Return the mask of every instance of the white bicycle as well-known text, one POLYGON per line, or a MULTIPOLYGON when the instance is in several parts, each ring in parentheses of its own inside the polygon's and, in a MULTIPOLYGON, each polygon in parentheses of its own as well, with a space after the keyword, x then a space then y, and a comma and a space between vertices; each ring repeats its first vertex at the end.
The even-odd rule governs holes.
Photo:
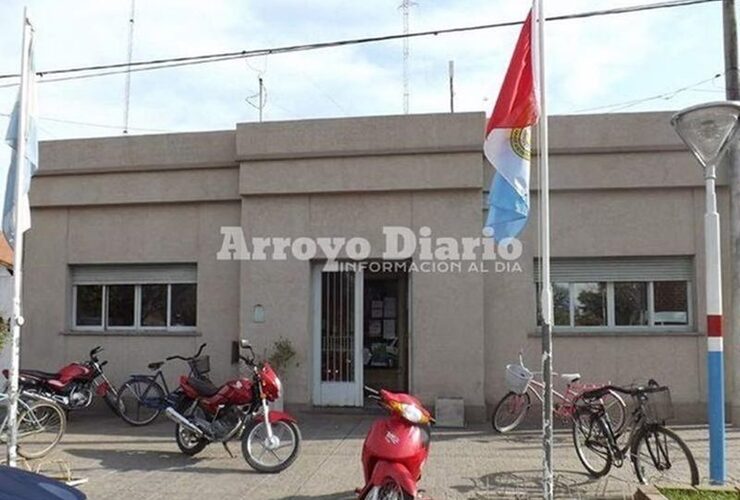
MULTIPOLYGON (((32 394, 22 393, 18 399, 17 436, 17 451, 20 456, 29 459, 42 457, 48 454, 60 441, 65 431, 66 425, 66 418, 63 410, 56 403, 38 397, 32 394)), ((9 417, 10 399, 8 395, 0 392, 0 442, 7 443, 9 430, 8 423, 9 417)))

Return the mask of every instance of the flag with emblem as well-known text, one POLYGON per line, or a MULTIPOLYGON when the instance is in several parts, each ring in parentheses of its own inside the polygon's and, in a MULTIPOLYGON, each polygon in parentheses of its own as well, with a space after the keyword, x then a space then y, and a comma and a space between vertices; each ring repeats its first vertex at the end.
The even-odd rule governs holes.
POLYGON ((528 219, 530 204, 529 195, 531 140, 531 127, 536 124, 539 116, 536 94, 532 55, 532 18, 531 11, 524 23, 492 114, 487 124, 484 146, 484 154, 495 169, 488 196, 488 214, 485 226, 492 229, 494 239, 500 241, 505 238, 516 237, 524 228, 528 219))

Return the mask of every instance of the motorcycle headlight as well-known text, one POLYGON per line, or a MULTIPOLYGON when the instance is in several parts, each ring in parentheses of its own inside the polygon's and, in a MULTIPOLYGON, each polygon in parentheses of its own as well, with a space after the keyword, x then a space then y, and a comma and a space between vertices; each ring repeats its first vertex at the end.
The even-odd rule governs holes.
POLYGON ((411 404, 406 404, 400 403, 398 407, 400 413, 403 418, 411 423, 418 424, 425 424, 429 422, 429 420, 425 413, 416 406, 411 404))

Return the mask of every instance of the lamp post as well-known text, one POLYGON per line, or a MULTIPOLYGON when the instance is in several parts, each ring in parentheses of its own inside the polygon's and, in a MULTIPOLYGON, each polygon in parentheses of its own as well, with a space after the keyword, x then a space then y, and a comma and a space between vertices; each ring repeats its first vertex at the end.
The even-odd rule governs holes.
POLYGON ((704 169, 706 193, 705 230, 705 256, 707 331, 708 412, 710 447, 710 481, 715 484, 723 484, 726 478, 725 463, 725 429, 724 367, 722 327, 722 296, 720 234, 720 224, 715 191, 716 169, 728 147, 735 139, 740 125, 740 101, 723 101, 696 105, 680 111, 672 117, 671 123, 677 133, 692 152, 704 169))

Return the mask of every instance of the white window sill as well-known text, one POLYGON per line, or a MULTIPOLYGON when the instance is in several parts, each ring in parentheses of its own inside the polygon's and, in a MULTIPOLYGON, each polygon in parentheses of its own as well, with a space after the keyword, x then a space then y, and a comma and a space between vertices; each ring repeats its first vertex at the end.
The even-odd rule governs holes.
MULTIPOLYGON (((661 329, 649 330, 628 330, 608 329, 599 330, 589 329, 584 330, 570 329, 554 329, 552 333, 553 337, 649 337, 670 336, 689 337, 704 336, 705 332, 698 332, 690 330, 665 330, 661 329)), ((530 331, 527 337, 542 337, 541 330, 539 328, 535 331, 530 331)))
POLYGON ((136 330, 132 329, 126 330, 97 330, 88 329, 84 330, 70 330, 60 332, 60 335, 71 336, 86 336, 109 337, 197 337, 202 336, 201 331, 184 329, 182 330, 136 330))

